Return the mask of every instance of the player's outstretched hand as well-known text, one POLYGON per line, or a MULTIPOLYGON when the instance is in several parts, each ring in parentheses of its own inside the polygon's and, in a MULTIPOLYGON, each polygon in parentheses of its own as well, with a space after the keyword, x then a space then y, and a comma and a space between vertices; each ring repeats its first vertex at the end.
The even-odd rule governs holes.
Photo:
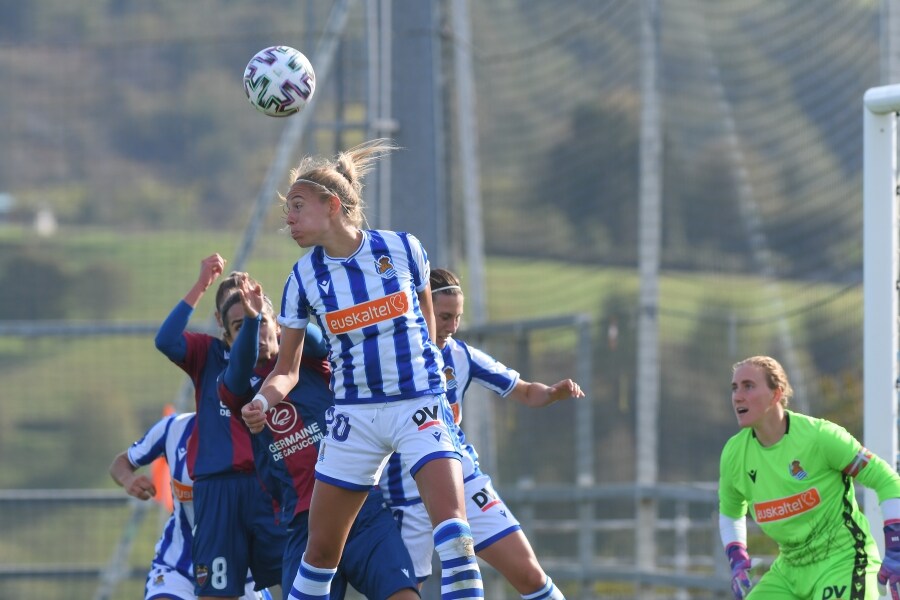
POLYGON ((891 600, 900 600, 900 521, 885 522, 884 530, 885 536, 885 553, 877 578, 881 595, 886 597, 887 591, 885 587, 889 588, 891 600))
POLYGON ((137 474, 128 484, 124 486, 127 493, 132 496, 141 500, 151 500, 156 494, 156 489, 151 479, 142 474, 137 474))
POLYGON ((251 318, 255 318, 262 312, 265 302, 265 297, 262 291, 260 284, 252 282, 247 274, 242 273, 238 287, 241 294, 241 299, 245 316, 251 318))
POLYGON ((753 586, 749 573, 751 566, 751 561, 745 546, 741 543, 735 542, 727 546, 726 551, 731 568, 732 576, 732 590, 735 600, 743 600, 746 598, 753 586))
POLYGON ((548 391, 552 402, 566 398, 581 398, 585 395, 578 383, 570 379, 565 379, 551 386, 548 391))
POLYGON ((200 273, 198 277, 198 282, 206 289, 221 276, 224 271, 225 265, 227 262, 222 256, 217 253, 202 260, 201 265, 200 273))
POLYGON ((242 417, 250 432, 254 434, 259 433, 265 425, 266 419, 262 404, 259 400, 255 399, 242 407, 242 417))

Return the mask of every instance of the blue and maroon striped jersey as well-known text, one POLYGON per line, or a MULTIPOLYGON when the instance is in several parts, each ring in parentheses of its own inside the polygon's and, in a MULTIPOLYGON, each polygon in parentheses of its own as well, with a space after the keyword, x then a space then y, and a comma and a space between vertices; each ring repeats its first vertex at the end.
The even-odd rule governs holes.
POLYGON ((189 376, 194 386, 196 413, 195 433, 190 438, 188 449, 188 469, 192 480, 237 472, 247 473, 255 470, 249 432, 238 414, 234 415, 218 398, 217 379, 228 364, 229 350, 223 341, 207 334, 185 331, 193 308, 182 300, 162 325, 156 336, 156 347, 189 376))

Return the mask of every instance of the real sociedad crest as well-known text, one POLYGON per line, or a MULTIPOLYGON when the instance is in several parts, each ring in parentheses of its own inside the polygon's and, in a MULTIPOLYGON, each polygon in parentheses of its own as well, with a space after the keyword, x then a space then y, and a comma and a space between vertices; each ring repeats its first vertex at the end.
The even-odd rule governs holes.
POLYGON ((802 467, 799 460, 793 460, 790 465, 789 468, 791 476, 798 480, 802 480, 806 478, 808 474, 802 467))

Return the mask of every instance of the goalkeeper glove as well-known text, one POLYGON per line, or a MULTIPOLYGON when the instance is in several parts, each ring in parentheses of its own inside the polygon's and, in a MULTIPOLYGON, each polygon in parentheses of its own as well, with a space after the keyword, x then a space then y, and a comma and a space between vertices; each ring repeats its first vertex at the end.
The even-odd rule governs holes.
POLYGON ((731 585, 735 600, 744 600, 749 593, 753 585, 749 576, 749 571, 751 567, 751 562, 745 546, 738 542, 730 543, 726 548, 726 553, 730 562, 732 576, 731 585))
POLYGON ((883 561, 877 577, 881 594, 886 595, 885 585, 889 586, 891 600, 900 600, 900 521, 892 521, 885 524, 883 529, 885 534, 885 549, 883 561))

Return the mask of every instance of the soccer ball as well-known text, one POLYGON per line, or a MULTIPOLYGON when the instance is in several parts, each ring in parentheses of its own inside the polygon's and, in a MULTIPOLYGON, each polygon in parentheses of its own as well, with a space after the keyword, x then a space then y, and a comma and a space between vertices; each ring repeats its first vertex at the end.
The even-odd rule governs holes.
POLYGON ((286 46, 272 46, 257 52, 249 62, 244 72, 243 79, 244 90, 251 105, 266 115, 276 117, 285 117, 296 113, 303 109, 313 96, 315 89, 315 74, 309 61, 299 50, 286 46))

